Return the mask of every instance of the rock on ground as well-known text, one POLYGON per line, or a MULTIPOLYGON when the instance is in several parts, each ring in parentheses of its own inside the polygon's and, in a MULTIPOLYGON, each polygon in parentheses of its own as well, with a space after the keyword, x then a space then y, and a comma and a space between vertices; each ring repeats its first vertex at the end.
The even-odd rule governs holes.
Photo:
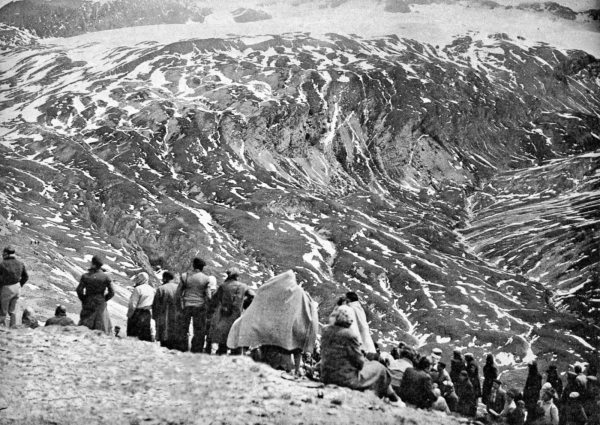
POLYGON ((459 423, 458 419, 411 408, 390 405, 370 394, 333 386, 319 387, 318 382, 283 380, 281 373, 245 357, 221 357, 171 351, 154 344, 126 338, 114 338, 80 327, 50 327, 35 329, 0 329, 0 424, 122 424, 263 424, 274 423, 296 424, 327 423, 360 424, 388 423, 401 424, 446 424, 459 423))

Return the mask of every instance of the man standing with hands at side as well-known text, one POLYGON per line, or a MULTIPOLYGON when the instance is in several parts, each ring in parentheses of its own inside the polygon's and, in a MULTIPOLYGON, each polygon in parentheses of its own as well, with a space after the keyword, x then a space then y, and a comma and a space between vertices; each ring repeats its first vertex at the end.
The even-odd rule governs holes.
POLYGON ((6 327, 6 314, 10 315, 10 327, 16 326, 16 308, 21 289, 28 279, 28 275, 25 267, 23 263, 15 258, 15 249, 11 245, 4 248, 2 255, 3 259, 0 265, 0 324, 6 327))

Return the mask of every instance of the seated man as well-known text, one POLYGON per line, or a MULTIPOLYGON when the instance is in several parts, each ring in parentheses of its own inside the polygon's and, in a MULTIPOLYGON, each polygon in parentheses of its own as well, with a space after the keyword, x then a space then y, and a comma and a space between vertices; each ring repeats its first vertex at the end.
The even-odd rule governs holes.
POLYGON ((425 409, 430 407, 438 398, 434 393, 432 380, 429 371, 431 367, 431 360, 427 357, 421 357, 417 363, 416 367, 406 369, 402 378, 399 390, 400 398, 405 402, 413 405, 419 408, 425 409))
POLYGON ((55 311, 55 316, 50 318, 46 321, 45 326, 75 326, 74 321, 70 318, 66 316, 67 311, 65 307, 61 305, 58 305, 55 311))
POLYGON ((392 401, 397 401, 397 397, 391 387, 391 377, 387 368, 377 361, 368 361, 360 349, 361 345, 357 335, 351 329, 353 317, 351 306, 340 306, 337 311, 334 324, 324 327, 321 344, 321 379, 324 384, 334 384, 358 390, 372 390, 381 398, 387 396, 392 401))

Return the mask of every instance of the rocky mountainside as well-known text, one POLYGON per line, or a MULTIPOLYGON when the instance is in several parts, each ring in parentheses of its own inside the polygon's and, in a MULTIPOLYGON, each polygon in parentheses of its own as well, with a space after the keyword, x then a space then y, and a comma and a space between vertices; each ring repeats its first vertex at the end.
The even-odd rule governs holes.
POLYGON ((98 41, 75 44, 59 41, 9 49, 0 76, 1 135, 0 140, 0 229, 4 242, 15 243, 34 273, 25 298, 47 315, 59 301, 78 311, 74 288, 92 254, 103 254, 120 290, 110 309, 117 323, 123 320, 130 276, 142 269, 168 268, 183 272, 194 254, 208 259, 210 272, 219 275, 233 262, 244 270, 244 280, 258 284, 274 274, 291 268, 320 305, 321 318, 326 318, 338 296, 349 290, 357 291, 365 303, 374 336, 385 346, 403 339, 420 346, 464 347, 477 354, 494 351, 505 370, 535 355, 544 361, 572 362, 577 359, 597 360, 598 328, 587 320, 598 316, 598 287, 600 98, 599 61, 583 51, 561 50, 506 35, 470 33, 441 46, 398 37, 292 33, 254 37, 195 38, 169 43, 148 42, 114 47, 98 41))

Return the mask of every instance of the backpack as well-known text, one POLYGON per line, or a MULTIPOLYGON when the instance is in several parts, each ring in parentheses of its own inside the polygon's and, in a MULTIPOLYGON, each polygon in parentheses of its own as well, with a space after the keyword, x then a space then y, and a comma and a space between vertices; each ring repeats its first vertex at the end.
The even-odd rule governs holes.
POLYGON ((245 290, 245 285, 238 285, 235 289, 235 291, 230 291, 224 290, 222 296, 220 309, 221 315, 226 317, 230 316, 240 308, 235 304, 241 299, 241 295, 245 290))

